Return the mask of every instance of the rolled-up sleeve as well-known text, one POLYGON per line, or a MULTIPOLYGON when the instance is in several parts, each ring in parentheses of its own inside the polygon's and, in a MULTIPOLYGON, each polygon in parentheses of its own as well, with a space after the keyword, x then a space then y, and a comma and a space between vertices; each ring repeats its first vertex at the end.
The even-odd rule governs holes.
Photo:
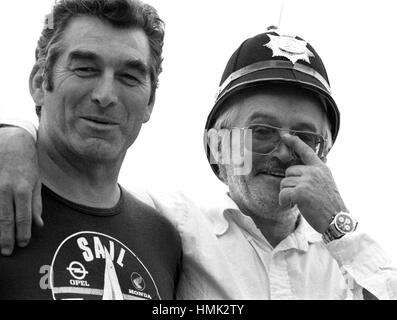
POLYGON ((346 236, 338 240, 333 241, 327 244, 327 248, 332 256, 337 262, 347 280, 349 287, 352 291, 355 299, 362 298, 362 287, 380 299, 397 299, 397 269, 392 263, 384 251, 371 237, 364 233, 360 233, 346 236))

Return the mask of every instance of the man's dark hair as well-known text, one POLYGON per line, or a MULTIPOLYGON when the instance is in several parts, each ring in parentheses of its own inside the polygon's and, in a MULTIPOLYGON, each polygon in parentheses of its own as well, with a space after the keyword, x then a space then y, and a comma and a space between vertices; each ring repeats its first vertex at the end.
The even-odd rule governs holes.
MULTIPOLYGON (((162 54, 164 39, 164 23, 160 18, 156 10, 151 6, 143 3, 138 0, 61 0, 56 2, 51 13, 47 16, 48 22, 44 27, 36 49, 36 62, 40 64, 43 72, 43 76, 47 90, 53 91, 53 80, 52 78, 53 68, 58 58, 62 52, 62 47, 61 42, 63 33, 71 19, 77 16, 93 16, 111 24, 114 27, 124 29, 137 27, 142 29, 148 38, 150 46, 150 59, 151 97, 150 104, 154 99, 156 90, 158 86, 158 77, 162 70, 162 54)), ((41 107, 39 106, 36 111, 40 117, 41 107)))

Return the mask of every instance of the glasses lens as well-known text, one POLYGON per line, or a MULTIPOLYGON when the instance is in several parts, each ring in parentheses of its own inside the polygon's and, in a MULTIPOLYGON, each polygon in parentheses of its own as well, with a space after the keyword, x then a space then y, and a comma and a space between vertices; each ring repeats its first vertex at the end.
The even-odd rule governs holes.
MULTIPOLYGON (((281 129, 265 125, 261 125, 251 125, 247 128, 251 130, 251 134, 247 135, 246 133, 246 148, 255 153, 264 154, 269 154, 273 152, 278 146, 280 142, 280 131, 281 129)), ((317 155, 321 157, 322 150, 323 152, 324 141, 321 136, 311 132, 291 131, 291 134, 295 135, 298 137, 306 144, 315 151, 317 155)))
POLYGON ((262 125, 252 125, 247 128, 251 130, 252 144, 246 143, 246 146, 252 145, 251 150, 253 152, 263 154, 268 154, 274 151, 274 149, 278 146, 280 139, 280 135, 277 129, 268 126, 262 125))
POLYGON ((295 135, 299 137, 302 141, 315 151, 317 155, 320 155, 323 145, 323 141, 319 135, 313 133, 307 132, 301 132, 297 131, 299 132, 294 132, 295 135))

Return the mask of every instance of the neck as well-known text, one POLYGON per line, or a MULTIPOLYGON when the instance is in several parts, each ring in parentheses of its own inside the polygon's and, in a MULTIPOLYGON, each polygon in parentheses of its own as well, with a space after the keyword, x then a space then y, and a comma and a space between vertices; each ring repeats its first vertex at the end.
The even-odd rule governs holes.
POLYGON ((290 209, 283 212, 279 211, 281 218, 274 219, 273 217, 258 217, 257 215, 251 216, 251 217, 258 228, 267 240, 273 247, 273 248, 277 246, 280 242, 286 238, 295 231, 296 227, 297 221, 299 214, 296 210, 290 209))
POLYGON ((91 207, 102 208, 110 208, 114 206, 118 203, 120 196, 120 190, 117 183, 121 162, 117 165, 108 163, 109 164, 97 163, 75 157, 68 157, 58 153, 56 149, 52 147, 47 147, 38 141, 38 156, 42 180, 45 185, 62 197, 72 202, 91 207))
POLYGON ((257 227, 261 232, 266 239, 272 246, 274 248, 283 240, 295 231, 298 218, 300 214, 298 209, 296 207, 290 208, 280 208, 279 206, 271 208, 266 208, 261 207, 261 210, 251 210, 244 206, 238 205, 242 213, 246 215, 251 217, 257 227))

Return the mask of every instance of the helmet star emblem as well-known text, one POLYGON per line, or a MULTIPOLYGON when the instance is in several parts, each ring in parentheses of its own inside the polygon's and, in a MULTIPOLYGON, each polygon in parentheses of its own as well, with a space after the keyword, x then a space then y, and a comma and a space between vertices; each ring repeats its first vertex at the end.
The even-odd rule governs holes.
POLYGON ((273 35, 269 34, 270 41, 262 46, 269 48, 273 53, 273 57, 279 56, 280 57, 284 57, 290 60, 294 65, 298 60, 302 60, 310 64, 310 57, 314 57, 314 55, 307 47, 307 42, 295 38, 291 36, 283 35, 273 35))

